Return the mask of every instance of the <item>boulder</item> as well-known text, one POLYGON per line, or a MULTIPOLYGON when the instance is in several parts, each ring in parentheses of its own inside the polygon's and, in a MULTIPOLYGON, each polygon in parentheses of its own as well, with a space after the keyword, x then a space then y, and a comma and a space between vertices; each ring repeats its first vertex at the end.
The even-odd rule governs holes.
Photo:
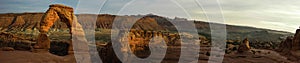
POLYGON ((47 35, 43 33, 44 34, 40 34, 38 35, 37 44, 33 47, 36 49, 49 49, 50 47, 50 37, 49 39, 47 35))
POLYGON ((11 47, 2 47, 2 49, 1 47, 2 51, 14 51, 15 49, 11 47))
POLYGON ((251 48, 250 47, 249 42, 247 37, 246 39, 244 39, 242 43, 239 45, 238 52, 243 52, 250 51, 251 48))

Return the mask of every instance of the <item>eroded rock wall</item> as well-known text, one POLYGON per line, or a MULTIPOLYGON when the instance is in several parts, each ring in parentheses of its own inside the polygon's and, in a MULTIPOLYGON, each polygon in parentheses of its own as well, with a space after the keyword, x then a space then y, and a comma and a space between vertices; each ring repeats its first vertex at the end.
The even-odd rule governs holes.
POLYGON ((282 41, 280 44, 278 49, 276 50, 282 54, 280 55, 282 55, 286 56, 289 60, 296 61, 300 62, 298 61, 300 58, 299 59, 300 55, 300 45, 299 47, 300 43, 300 29, 297 29, 295 34, 293 38, 292 36, 286 38, 286 40, 282 41))
POLYGON ((155 37, 160 37, 165 41, 168 46, 180 46, 180 42, 179 40, 180 36, 178 34, 165 32, 157 31, 152 31, 136 30, 131 30, 129 33, 128 37, 128 41, 130 45, 131 49, 131 51, 135 52, 138 51, 149 51, 149 47, 148 47, 150 40, 154 38, 155 37))
POLYGON ((297 29, 292 42, 292 47, 293 45, 292 49, 293 51, 298 50, 300 50, 300 29, 297 29))
MULTIPOLYGON (((28 13, 10 14, 0 14, 0 29, 1 31, 10 32, 30 32, 34 31, 37 32, 40 27, 40 23, 44 23, 39 21, 43 20, 50 20, 55 22, 47 24, 50 25, 54 24, 52 25, 54 26, 47 26, 47 29, 51 29, 48 31, 67 31, 68 29, 68 25, 70 24, 66 24, 66 19, 70 19, 69 18, 63 17, 59 17, 57 13, 56 15, 54 11, 55 8, 48 8, 53 10, 48 10, 48 13, 53 13, 47 15, 52 15, 53 16, 42 16, 46 13, 28 13), (49 17, 49 19, 41 19, 44 17, 49 17), (57 18, 63 18, 61 19, 55 19, 57 18)), ((160 31, 165 30, 163 26, 162 28, 162 24, 157 23, 159 22, 163 22, 165 21, 158 21, 158 18, 156 18, 152 16, 146 16, 142 17, 134 16, 120 16, 105 14, 98 14, 100 15, 92 14, 80 14, 75 16, 79 17, 78 18, 78 22, 84 27, 82 28, 88 28, 87 26, 93 25, 90 23, 85 22, 88 21, 95 21, 96 28, 105 29, 111 29, 112 27, 112 25, 116 17, 117 17, 120 19, 122 19, 122 24, 118 24, 124 26, 129 22, 134 22, 131 20, 138 19, 136 23, 134 24, 132 28, 134 29, 147 30, 156 30, 160 31), (95 20, 94 18, 96 15, 97 19, 95 20)), ((161 20, 161 19, 168 20, 164 18, 159 18, 161 20)), ((61 11, 67 11, 65 10, 58 10, 61 11)), ((45 26, 44 29, 46 29, 45 26)))

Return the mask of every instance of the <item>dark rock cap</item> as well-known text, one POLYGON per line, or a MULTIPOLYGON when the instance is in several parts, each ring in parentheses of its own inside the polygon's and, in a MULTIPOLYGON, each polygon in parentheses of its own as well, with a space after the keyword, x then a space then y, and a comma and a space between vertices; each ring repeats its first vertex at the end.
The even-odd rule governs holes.
POLYGON ((72 7, 61 4, 52 4, 48 6, 51 7, 57 7, 66 9, 70 10, 74 10, 73 9, 72 7))

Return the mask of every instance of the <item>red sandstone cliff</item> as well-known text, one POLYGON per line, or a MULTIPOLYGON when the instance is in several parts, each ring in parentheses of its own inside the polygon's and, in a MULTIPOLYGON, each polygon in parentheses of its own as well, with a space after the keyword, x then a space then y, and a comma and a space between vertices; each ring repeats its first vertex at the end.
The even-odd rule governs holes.
MULTIPOLYGON (((36 29, 34 28, 39 28, 38 24, 42 18, 43 14, 44 13, 23 13, 21 14, 0 14, 0 27, 2 31, 9 31, 7 32, 14 31, 30 31, 36 29)), ((158 22, 154 17, 150 17, 148 16, 137 19, 140 17, 128 16, 118 16, 118 18, 123 19, 121 25, 124 25, 129 22, 134 22, 131 20, 138 19, 136 23, 134 24, 133 29, 148 30, 156 30, 160 31, 165 30, 164 28, 160 26, 157 22, 158 22)), ((100 14, 102 15, 97 15, 96 26, 98 28, 109 29, 113 28, 112 27, 113 22, 116 17, 116 15, 100 14)), ((79 23, 84 27, 84 26, 91 25, 90 23, 85 23, 85 21, 89 21, 93 20, 93 16, 95 16, 96 15, 88 14, 81 14, 79 15, 78 16, 77 14, 79 23)), ((62 30, 67 29, 67 27, 64 23, 60 21, 56 21, 52 27, 54 29, 62 30)))

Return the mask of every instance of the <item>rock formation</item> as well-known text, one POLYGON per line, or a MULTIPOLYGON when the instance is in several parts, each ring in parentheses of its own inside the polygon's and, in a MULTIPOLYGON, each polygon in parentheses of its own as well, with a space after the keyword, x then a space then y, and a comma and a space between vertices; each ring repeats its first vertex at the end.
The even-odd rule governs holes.
MULTIPOLYGON (((126 49, 127 53, 128 52, 130 51, 139 56, 140 55, 144 55, 142 56, 149 55, 150 55, 149 42, 150 42, 152 38, 156 37, 160 37, 165 41, 168 46, 180 46, 179 35, 177 34, 165 32, 157 31, 152 31, 140 30, 136 30, 132 29, 132 31, 131 29, 128 36, 121 37, 123 38, 121 39, 127 39, 129 43, 130 49, 131 50, 127 50, 128 48, 123 48, 124 50, 126 49)), ((158 42, 159 41, 154 41, 154 43, 158 42)), ((127 42, 125 41, 120 41, 123 42, 127 42)))
POLYGON ((294 36, 290 36, 285 39, 285 40, 281 42, 279 46, 278 51, 283 52, 296 51, 300 50, 300 29, 297 29, 297 30, 294 36))
POLYGON ((293 39, 292 45, 293 47, 292 46, 292 51, 300 50, 300 29, 297 29, 293 39))
POLYGON ((291 50, 292 48, 293 36, 288 36, 285 40, 280 43, 278 48, 277 51, 282 52, 287 52, 291 50))
MULTIPOLYGON (((20 14, 0 14, 0 30, 9 32, 14 31, 22 32, 29 31, 33 31, 37 28, 40 28, 39 23, 40 25, 41 20, 44 20, 46 13, 22 13, 20 14), (1 22, 1 21, 5 21, 6 22, 1 22)), ((145 16, 142 18, 135 16, 118 16, 118 18, 121 18, 124 23, 123 23, 120 25, 126 25, 125 23, 132 22, 133 19, 140 18, 133 27, 133 29, 152 30, 161 30, 159 31, 165 30, 164 27, 159 26, 162 25, 163 25, 167 23, 161 24, 157 23, 162 21, 158 21, 157 22, 158 18, 147 16, 145 16)), ((92 17, 97 16, 96 25, 97 28, 106 29, 110 29, 112 28, 112 24, 114 20, 116 17, 116 15, 102 14, 97 15, 85 14, 80 14, 75 16, 78 16, 78 22, 84 27, 82 28, 86 28, 85 26, 89 25, 93 25, 89 23, 86 23, 86 21, 94 21, 92 17)), ((47 30, 49 31, 64 30, 68 29, 68 24, 67 26, 66 22, 61 19, 56 19, 55 22, 51 23, 54 24, 48 28, 51 29, 56 29, 54 30, 47 30)), ((159 18, 160 20, 163 19, 166 21, 168 21, 164 18, 159 18)), ((48 26, 44 26, 45 30, 46 28, 48 26)), ((166 24, 171 24, 172 23, 168 23, 166 24)), ((54 17, 52 18, 56 18, 58 17, 54 17)), ((51 9, 50 7, 49 9, 51 9)), ((164 22, 163 20, 162 22, 164 22)))
POLYGON ((3 47, 10 47, 16 50, 27 50, 27 51, 31 50, 31 44, 34 42, 30 39, 23 38, 25 37, 23 36, 19 36, 9 33, 4 32, 0 32, 0 48, 3 47))
POLYGON ((300 62, 298 61, 300 58, 299 59, 300 55, 300 45, 299 47, 300 43, 300 29, 297 29, 295 34, 294 37, 290 36, 286 38, 286 40, 281 42, 278 49, 276 50, 282 54, 280 55, 283 55, 287 57, 289 59, 293 61, 297 61, 300 62))
POLYGON ((37 44, 36 43, 35 48, 49 49, 50 47, 50 39, 48 38, 46 34, 49 30, 54 24, 58 19, 59 19, 66 24, 69 30, 69 32, 72 36, 70 37, 73 39, 69 39, 69 50, 72 50, 73 48, 73 41, 76 46, 74 49, 85 51, 87 52, 88 50, 88 46, 87 41, 85 37, 85 34, 82 28, 81 23, 80 25, 77 21, 77 19, 73 12, 73 8, 59 4, 54 4, 49 6, 50 7, 45 14, 42 19, 40 23, 40 29, 39 27, 40 34, 38 35, 37 44))
MULTIPOLYGON (((141 15, 137 16, 137 15, 126 16, 122 16, 105 14, 77 14, 76 16, 79 18, 78 21, 84 28, 88 27, 85 25, 91 25, 96 24, 97 29, 110 29, 112 28, 112 24, 116 18, 122 18, 122 23, 119 25, 122 26, 126 25, 129 22, 133 22, 133 20, 131 19, 140 18, 133 27, 132 29, 153 30, 161 30, 176 31, 176 27, 171 23, 169 21, 187 22, 191 22, 195 23, 196 28, 199 29, 199 34, 204 36, 209 37, 210 33, 210 30, 209 23, 200 21, 194 21, 190 20, 186 21, 172 19, 160 16, 154 15, 141 15), (87 23, 87 21, 95 21, 96 19, 96 23, 87 23), (93 18, 97 17, 97 19, 93 18)), ((29 32, 35 36, 37 36, 39 25, 43 15, 45 15, 42 13, 9 13, 5 14, 0 14, 0 27, 1 31, 13 32, 29 32)), ((276 41, 280 42, 281 40, 277 38, 284 36, 294 35, 293 34, 285 32, 281 32, 269 30, 253 28, 249 27, 244 27, 227 25, 228 38, 234 40, 238 38, 239 37, 244 39, 246 34, 249 40, 249 41, 256 42, 252 40, 257 40, 261 42, 270 41, 276 41), (277 33, 268 33, 270 32, 279 32, 277 33), (247 31, 248 32, 243 32, 243 31, 247 31), (268 37, 271 36, 273 37, 268 37)), ((56 32, 68 32, 68 27, 61 19, 57 19, 57 20, 51 28, 50 27, 49 33, 56 32)))
POLYGON ((73 13, 73 8, 66 6, 58 4, 56 4, 48 6, 50 7, 45 14, 42 19, 40 23, 40 27, 39 30, 40 34, 38 36, 37 43, 35 47, 35 48, 39 48, 48 49, 50 48, 50 40, 47 35, 47 33, 51 27, 57 20, 57 19, 61 19, 62 22, 66 23, 66 24, 68 27, 70 31, 70 35, 72 30, 73 29, 71 29, 74 18, 76 19, 76 17, 73 13))
POLYGON ((248 38, 244 39, 242 43, 239 45, 238 52, 245 52, 250 50, 251 49, 249 43, 248 39, 246 39, 248 38))
POLYGON ((10 47, 2 47, 2 51, 14 51, 14 48, 10 47))
POLYGON ((112 44, 113 43, 108 43, 104 45, 101 45, 97 44, 98 46, 102 46, 97 48, 99 55, 100 56, 102 61, 105 63, 121 63, 121 62, 116 55, 113 49, 112 44))
MULTIPOLYGON (((44 49, 49 50, 50 46, 50 39, 48 38, 46 33, 48 32, 51 27, 52 26, 53 26, 55 22, 59 19, 66 24, 69 30, 69 32, 71 35, 71 39, 68 40, 70 41, 69 44, 70 44, 68 48, 69 49, 69 53, 74 53, 79 56, 74 57, 77 58, 86 58, 84 59, 76 59, 76 61, 80 63, 83 62, 91 62, 91 58, 89 49, 88 42, 86 39, 84 31, 80 23, 78 22, 76 17, 74 13, 73 12, 73 8, 64 5, 58 4, 54 4, 49 6, 50 7, 45 14, 42 19, 40 23, 40 27, 39 29, 40 33, 38 36, 37 40, 37 44, 35 44, 34 48, 37 50, 41 48, 42 49, 44 49), (76 52, 73 52, 73 48, 75 50, 76 52), (77 47, 73 47, 73 45, 75 46, 77 47)), ((64 53, 62 54, 59 53, 59 55, 64 55, 64 53)), ((69 45, 65 45, 63 46, 67 46, 69 45)), ((55 51, 54 49, 53 51, 55 51)), ((60 49, 59 51, 61 51, 60 49)))

